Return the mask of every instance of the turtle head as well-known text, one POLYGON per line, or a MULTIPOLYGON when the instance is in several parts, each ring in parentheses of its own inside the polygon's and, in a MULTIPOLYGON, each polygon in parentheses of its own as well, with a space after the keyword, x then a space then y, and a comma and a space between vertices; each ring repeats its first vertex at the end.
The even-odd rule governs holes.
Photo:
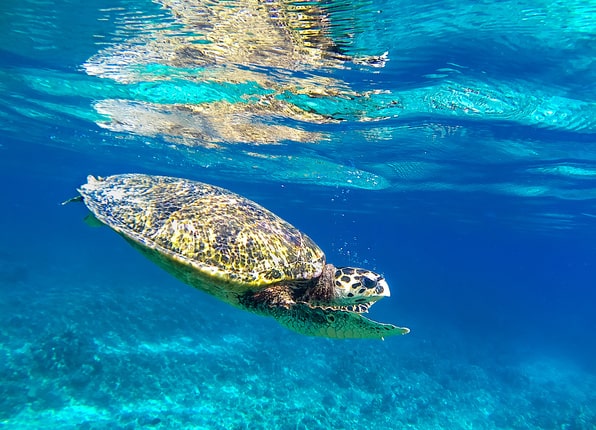
POLYGON ((366 309, 375 302, 384 297, 390 297, 390 292, 389 287, 383 276, 371 271, 359 268, 345 267, 340 267, 335 269, 334 278, 334 292, 335 299, 340 306, 362 306, 366 309))

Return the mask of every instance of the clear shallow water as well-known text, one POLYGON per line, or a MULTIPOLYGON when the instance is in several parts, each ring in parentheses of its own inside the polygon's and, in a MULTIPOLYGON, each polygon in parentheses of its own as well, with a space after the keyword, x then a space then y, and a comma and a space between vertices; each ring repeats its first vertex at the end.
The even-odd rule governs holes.
POLYGON ((3 2, 0 8, 0 131, 3 210, 0 216, 1 351, 0 422, 7 428, 331 428, 594 428, 595 348, 594 331, 595 145, 594 6, 587 2, 397 2, 332 3, 304 9, 300 3, 216 2, 134 2, 3 2), (228 187, 261 203, 309 234, 336 264, 354 264, 384 272, 392 287, 393 297, 376 305, 371 316, 413 328, 410 335, 380 342, 310 339, 288 332, 272 321, 237 311, 183 285, 162 273, 107 229, 91 229, 83 223, 84 207, 57 205, 71 196, 89 173, 104 175, 134 170, 194 178, 228 187))

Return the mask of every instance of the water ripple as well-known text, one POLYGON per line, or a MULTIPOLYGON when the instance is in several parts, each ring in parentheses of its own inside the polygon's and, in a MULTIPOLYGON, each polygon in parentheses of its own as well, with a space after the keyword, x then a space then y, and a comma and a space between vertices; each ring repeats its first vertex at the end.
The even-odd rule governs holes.
POLYGON ((590 2, 462 1, 356 1, 306 2, 295 0, 202 1, 160 0, 149 5, 133 0, 111 1, 78 22, 62 8, 56 10, 37 0, 29 0, 4 10, 2 23, 11 31, 3 45, 15 64, 0 71, 0 91, 11 103, 1 109, 4 130, 14 132, 25 119, 38 120, 40 136, 52 134, 51 144, 93 150, 93 138, 71 142, 69 127, 78 127, 121 151, 144 153, 149 146, 160 156, 148 157, 157 169, 200 168, 205 177, 240 174, 255 181, 283 181, 353 188, 466 193, 486 192, 533 199, 550 198, 588 202, 594 196, 590 164, 596 160, 593 142, 596 131, 596 55, 594 15, 596 9, 590 2), (61 66, 76 51, 82 73, 61 66), (66 27, 70 30, 68 41, 58 36, 66 27), (34 67, 36 54, 45 67, 34 67), (69 42, 80 38, 86 45, 69 42), (10 46, 23 46, 20 52, 10 46))

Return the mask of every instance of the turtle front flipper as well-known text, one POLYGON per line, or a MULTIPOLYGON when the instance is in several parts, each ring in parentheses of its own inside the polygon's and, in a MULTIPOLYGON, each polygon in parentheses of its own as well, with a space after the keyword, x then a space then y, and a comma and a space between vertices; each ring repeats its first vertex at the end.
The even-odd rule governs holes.
POLYGON ((380 323, 367 318, 357 313, 332 309, 327 309, 319 307, 312 307, 306 304, 295 304, 288 309, 280 308, 272 310, 271 315, 282 325, 294 331, 304 335, 343 339, 381 339, 390 336, 407 334, 411 330, 390 324, 380 323))

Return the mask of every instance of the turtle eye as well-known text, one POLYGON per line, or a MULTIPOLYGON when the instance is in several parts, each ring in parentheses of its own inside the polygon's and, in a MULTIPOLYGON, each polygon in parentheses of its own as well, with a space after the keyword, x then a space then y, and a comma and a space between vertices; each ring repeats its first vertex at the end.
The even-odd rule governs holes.
POLYGON ((365 288, 370 289, 376 287, 377 283, 377 281, 370 278, 366 276, 363 276, 361 280, 362 283, 365 288))

